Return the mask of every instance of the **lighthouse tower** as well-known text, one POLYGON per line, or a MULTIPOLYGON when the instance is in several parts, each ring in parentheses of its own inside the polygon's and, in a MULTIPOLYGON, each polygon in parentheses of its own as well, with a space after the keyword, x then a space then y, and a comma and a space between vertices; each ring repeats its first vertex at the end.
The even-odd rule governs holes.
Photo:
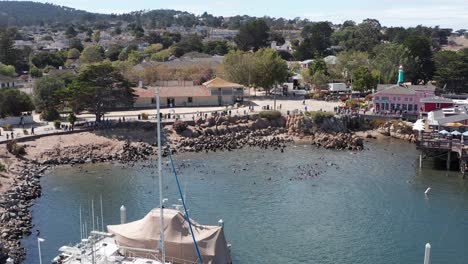
POLYGON ((401 85, 404 83, 404 72, 403 67, 401 64, 399 67, 398 79, 398 83, 396 84, 401 85))

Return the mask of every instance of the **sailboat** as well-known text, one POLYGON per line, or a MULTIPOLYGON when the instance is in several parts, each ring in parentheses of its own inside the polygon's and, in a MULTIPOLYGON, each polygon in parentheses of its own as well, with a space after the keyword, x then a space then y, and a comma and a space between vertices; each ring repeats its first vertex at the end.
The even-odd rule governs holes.
POLYGON ((162 190, 162 154, 160 115, 160 98, 158 89, 156 101, 157 105, 158 174, 159 178, 159 208, 153 209, 142 219, 125 224, 125 217, 121 217, 121 225, 107 225, 107 232, 93 230, 75 246, 63 246, 59 249, 61 253, 53 259, 53 263, 58 264, 161 264, 193 264, 197 263, 220 264, 232 264, 230 250, 224 235, 224 225, 221 219, 216 226, 201 225, 190 218, 186 206, 170 150, 168 149, 169 155, 182 203, 183 210, 164 208, 164 202, 162 190))

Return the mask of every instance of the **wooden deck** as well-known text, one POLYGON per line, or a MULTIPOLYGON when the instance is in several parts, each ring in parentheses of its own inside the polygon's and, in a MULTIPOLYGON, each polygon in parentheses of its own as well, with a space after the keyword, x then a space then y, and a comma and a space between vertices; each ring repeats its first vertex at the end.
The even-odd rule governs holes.
POLYGON ((416 143, 417 149, 421 151, 420 162, 420 166, 422 166, 422 157, 434 157, 439 158, 446 159, 447 163, 447 170, 449 169, 452 160, 452 153, 456 154, 453 158, 458 159, 460 164, 460 171, 464 174, 468 167, 468 137, 462 141, 461 138, 456 138, 448 137, 440 135, 436 132, 432 132, 430 133, 424 132, 418 138, 416 143))

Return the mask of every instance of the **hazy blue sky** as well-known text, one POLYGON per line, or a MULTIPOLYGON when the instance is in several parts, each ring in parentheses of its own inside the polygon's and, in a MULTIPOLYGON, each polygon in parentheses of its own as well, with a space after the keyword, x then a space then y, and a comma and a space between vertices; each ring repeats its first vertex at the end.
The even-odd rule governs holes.
POLYGON ((468 0, 327 0, 285 0, 279 1, 271 0, 154 0, 41 0, 39 2, 49 2, 94 12, 107 13, 118 13, 146 9, 173 9, 187 11, 197 14, 201 14, 205 11, 215 15, 229 16, 241 14, 256 16, 266 16, 292 18, 296 17, 307 18, 313 21, 326 20, 336 23, 340 23, 347 19, 351 19, 359 22, 366 18, 376 18, 385 26, 414 26, 420 24, 431 26, 439 25, 443 27, 450 27, 454 29, 468 28, 468 0))

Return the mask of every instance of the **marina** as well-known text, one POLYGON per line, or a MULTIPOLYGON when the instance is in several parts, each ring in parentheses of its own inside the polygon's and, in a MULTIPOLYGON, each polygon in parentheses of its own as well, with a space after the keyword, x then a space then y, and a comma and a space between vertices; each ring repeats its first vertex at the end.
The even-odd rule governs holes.
MULTIPOLYGON (((259 152, 256 148, 225 152, 208 153, 202 157, 188 153, 176 156, 175 161, 186 195, 187 206, 193 218, 202 223, 216 225, 221 217, 224 221, 226 238, 231 246, 232 263, 277 263, 289 261, 295 263, 422 263, 426 243, 431 242, 431 259, 433 263, 463 263, 468 257, 464 244, 468 228, 465 224, 468 214, 464 206, 468 200, 468 184, 458 173, 433 170, 431 161, 425 162, 422 169, 418 168, 418 152, 413 145, 396 140, 389 139, 368 144, 370 149, 362 152, 329 151, 305 145, 292 146, 283 153, 272 151, 259 152), (424 192, 430 186, 432 190, 426 196, 424 192), (319 176, 309 177, 309 173, 314 174, 320 172, 319 176)), ((97 201, 102 193, 105 225, 120 223, 120 205, 127 206, 127 221, 139 220, 154 207, 154 179, 156 175, 153 167, 145 162, 132 167, 108 164, 102 164, 57 168, 42 178, 43 194, 33 207, 33 223, 45 240, 41 245, 44 263, 53 259, 60 247, 80 240, 79 206, 83 204, 83 216, 91 226, 91 198, 97 201)), ((37 263, 37 236, 33 235, 22 241, 27 248, 26 263, 37 263)), ((169 178, 164 187, 168 205, 180 203, 174 179, 169 178)), ((163 173, 171 173, 170 164, 163 162, 163 173)))

